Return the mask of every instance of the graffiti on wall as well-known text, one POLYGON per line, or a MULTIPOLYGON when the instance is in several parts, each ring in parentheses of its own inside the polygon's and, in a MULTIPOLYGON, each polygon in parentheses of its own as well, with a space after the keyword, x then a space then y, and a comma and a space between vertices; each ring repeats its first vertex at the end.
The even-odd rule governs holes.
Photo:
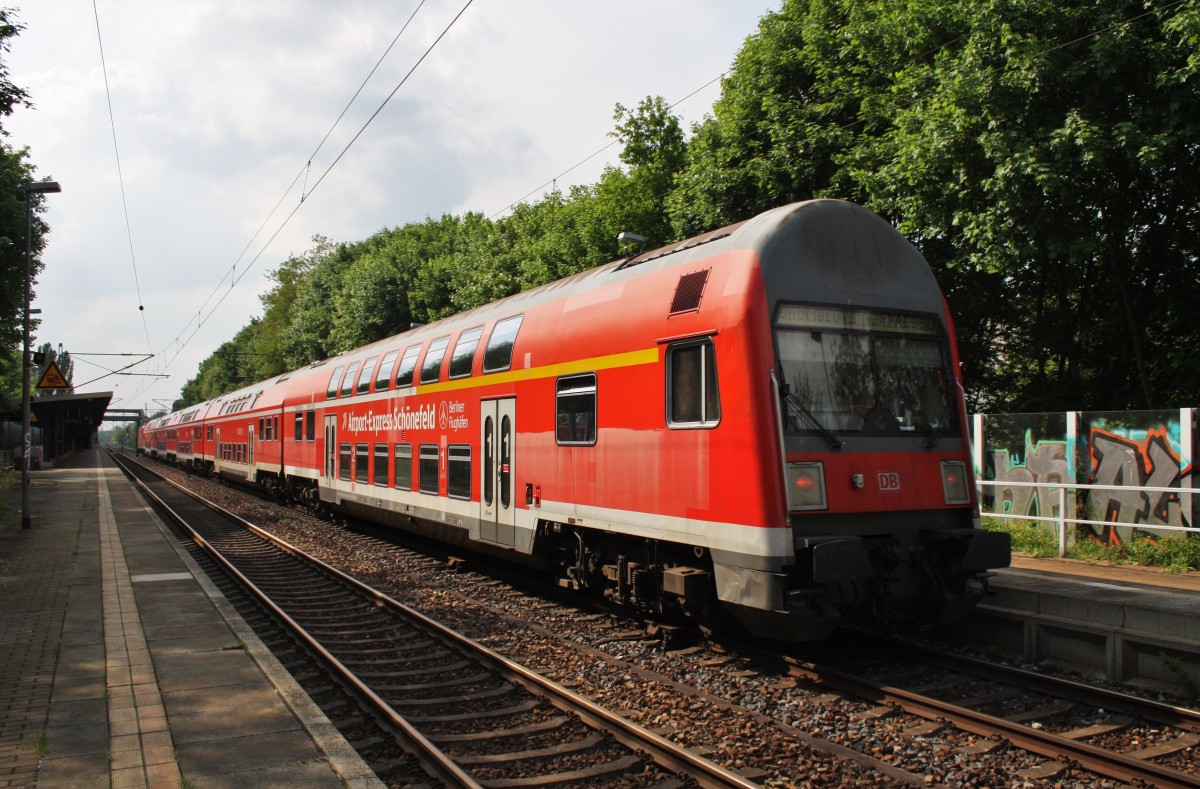
MULTIPOLYGON (((1137 437, 1122 435, 1094 426, 1089 430, 1087 451, 1091 471, 1087 481, 1092 484, 1153 487, 1190 488, 1191 467, 1181 470, 1181 457, 1172 445, 1167 426, 1161 426, 1146 431, 1137 437)), ((1181 493, 1153 492, 1117 489, 1089 491, 1085 499, 1084 517, 1089 520, 1146 525, 1190 526, 1190 513, 1181 507, 1181 493)), ((1100 527, 1090 526, 1091 537, 1103 543, 1123 543, 1131 541, 1139 531, 1131 527, 1113 526, 1100 527)))
MULTIPOLYGON (((1059 483, 1072 481, 1068 461, 1066 441, 1047 440, 1033 441, 1031 429, 1025 432, 1024 463, 1021 457, 1006 450, 991 450, 990 455, 996 481, 1015 483, 1059 483)), ((993 511, 1006 514, 1051 517, 1058 517, 1060 508, 1059 489, 1018 485, 998 485, 993 487, 994 494, 993 511)))
POLYGON ((1137 528, 1162 525, 1190 527, 1194 519, 1190 458, 1183 460, 1178 422, 1160 418, 1141 422, 1142 427, 1130 427, 1130 418, 1111 420, 1100 414, 1085 415, 1081 421, 1078 446, 1072 446, 1065 429, 1061 432, 1040 422, 1036 430, 1027 426, 1036 422, 996 422, 995 431, 1017 439, 1023 446, 996 446, 984 438, 988 477, 1002 483, 986 489, 985 504, 989 511, 1011 515, 1050 518, 1058 517, 1065 501, 1066 512, 1082 520, 1100 521, 1108 525, 1079 525, 1074 538, 1090 539, 1107 544, 1124 544, 1138 537, 1163 536, 1163 532, 1154 533, 1137 528), (1131 489, 1081 490, 1070 485, 1074 483, 1127 486, 1131 489), (1036 488, 1009 483, 1066 484, 1065 497, 1063 488, 1036 488), (1174 487, 1181 492, 1142 492, 1135 487, 1174 487))

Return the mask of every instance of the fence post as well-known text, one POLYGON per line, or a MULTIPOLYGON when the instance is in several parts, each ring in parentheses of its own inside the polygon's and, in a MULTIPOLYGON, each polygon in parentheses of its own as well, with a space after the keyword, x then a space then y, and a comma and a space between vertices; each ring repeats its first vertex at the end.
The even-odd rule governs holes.
POLYGON ((1059 494, 1059 511, 1057 523, 1059 535, 1059 558, 1065 557, 1067 545, 1066 532, 1066 520, 1065 516, 1066 512, 1067 487, 1060 487, 1058 492, 1059 494))

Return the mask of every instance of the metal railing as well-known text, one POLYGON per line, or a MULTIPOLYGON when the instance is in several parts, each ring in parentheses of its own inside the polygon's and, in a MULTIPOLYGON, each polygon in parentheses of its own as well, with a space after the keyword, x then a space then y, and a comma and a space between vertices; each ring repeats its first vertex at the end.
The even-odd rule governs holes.
POLYGON ((1174 526, 1166 524, 1104 520, 1092 520, 1068 516, 1068 495, 1079 491, 1096 490, 1113 490, 1123 492, 1174 494, 1181 498, 1181 512, 1191 512, 1190 501, 1192 493, 1200 493, 1189 488, 1137 486, 1132 485, 1026 482, 1015 481, 975 479, 980 497, 981 516, 1017 520, 1047 522, 1056 524, 1059 557, 1065 556, 1067 547, 1067 525, 1088 525, 1104 527, 1124 527, 1147 531, 1170 531, 1200 534, 1200 527, 1174 526), (1057 492, 1058 502, 1057 515, 1051 516, 987 511, 983 509, 983 485, 995 488, 1014 488, 1019 487, 1049 489, 1057 492))

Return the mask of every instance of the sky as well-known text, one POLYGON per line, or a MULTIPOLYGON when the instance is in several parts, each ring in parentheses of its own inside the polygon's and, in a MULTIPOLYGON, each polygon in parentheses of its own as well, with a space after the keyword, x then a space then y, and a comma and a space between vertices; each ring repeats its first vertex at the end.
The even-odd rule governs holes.
POLYGON ((160 409, 175 400, 203 360, 262 311, 259 296, 271 286, 267 274, 290 256, 310 250, 317 234, 336 242, 357 242, 384 228, 474 210, 495 217, 555 179, 560 188, 596 182, 605 166, 618 164, 616 145, 590 158, 611 142, 616 103, 633 108, 646 96, 662 96, 688 128, 711 112, 722 76, 763 15, 778 8, 778 0, 321 0, 11 0, 16 22, 24 26, 5 59, 11 82, 29 92, 34 106, 3 120, 9 146, 27 147, 37 180, 58 180, 63 192, 45 197, 49 234, 33 306, 42 310, 34 344, 60 345, 74 357, 76 392, 113 391, 112 408, 160 409))

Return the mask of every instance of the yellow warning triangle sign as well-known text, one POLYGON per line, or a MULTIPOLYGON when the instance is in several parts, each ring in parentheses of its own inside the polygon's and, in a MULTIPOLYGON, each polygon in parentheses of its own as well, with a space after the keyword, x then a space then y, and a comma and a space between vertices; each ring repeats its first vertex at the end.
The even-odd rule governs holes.
POLYGON ((55 363, 51 362, 37 384, 37 389, 53 389, 68 388, 69 385, 55 363))

